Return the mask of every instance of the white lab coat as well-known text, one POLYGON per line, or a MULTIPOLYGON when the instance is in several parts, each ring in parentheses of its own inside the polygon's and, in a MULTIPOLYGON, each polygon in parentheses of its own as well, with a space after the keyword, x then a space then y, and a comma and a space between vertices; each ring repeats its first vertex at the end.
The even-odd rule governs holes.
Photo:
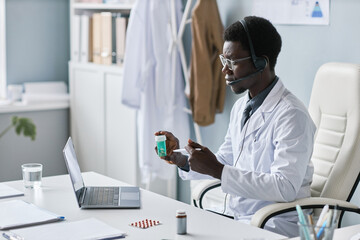
MULTIPOLYGON (((142 175, 142 182, 147 183, 153 178, 158 177, 164 179, 169 179, 175 177, 175 169, 170 165, 166 163, 157 156, 154 149, 155 145, 154 136, 155 131, 164 130, 171 131, 185 142, 189 137, 189 116, 182 110, 186 104, 186 100, 184 92, 184 85, 178 53, 176 48, 169 52, 169 46, 172 40, 170 24, 171 18, 170 1, 158 0, 138 0, 132 9, 127 30, 126 47, 124 62, 124 81, 122 95, 122 103, 139 110, 137 119, 138 127, 138 150, 139 164, 142 175), (175 79, 171 79, 172 67, 172 54, 176 54, 176 64, 175 79)), ((178 27, 182 16, 181 7, 181 1, 176 0, 175 3, 177 26, 178 27)))
MULTIPOLYGON (((296 97, 285 88, 282 82, 278 81, 259 108, 255 112, 241 130, 241 121, 242 113, 249 98, 247 94, 235 103, 231 113, 229 127, 224 142, 216 154, 217 160, 225 165, 222 173, 221 186, 222 190, 230 195, 228 207, 233 214, 235 219, 248 222, 256 211, 265 206, 274 202, 286 202, 310 196, 310 185, 313 173, 313 166, 310 160, 312 155, 314 136, 316 128, 305 107, 296 97)), ((274 217, 266 224, 265 228, 278 233, 289 236, 296 236, 298 232, 296 211, 278 217, 274 217)), ((207 176, 192 172, 179 171, 180 176, 185 179, 199 179, 207 176)))

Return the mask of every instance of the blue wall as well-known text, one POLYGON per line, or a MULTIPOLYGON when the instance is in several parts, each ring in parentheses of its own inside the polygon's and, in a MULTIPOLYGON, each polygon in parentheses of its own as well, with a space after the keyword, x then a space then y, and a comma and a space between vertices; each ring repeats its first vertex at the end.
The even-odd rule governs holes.
POLYGON ((7 84, 20 84, 24 82, 45 81, 63 81, 68 82, 68 62, 70 58, 69 4, 69 0, 6 0, 6 34, 7 56, 7 84))

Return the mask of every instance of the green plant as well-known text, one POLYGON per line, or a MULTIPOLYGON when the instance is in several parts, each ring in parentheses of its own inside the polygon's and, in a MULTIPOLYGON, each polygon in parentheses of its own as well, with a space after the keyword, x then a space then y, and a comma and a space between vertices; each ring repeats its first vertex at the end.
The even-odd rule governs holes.
POLYGON ((11 122, 11 124, 0 133, 0 138, 4 135, 13 127, 15 128, 15 131, 19 136, 22 132, 25 137, 29 137, 32 139, 30 140, 35 140, 36 134, 36 127, 32 120, 28 118, 22 118, 17 116, 13 116, 11 122))

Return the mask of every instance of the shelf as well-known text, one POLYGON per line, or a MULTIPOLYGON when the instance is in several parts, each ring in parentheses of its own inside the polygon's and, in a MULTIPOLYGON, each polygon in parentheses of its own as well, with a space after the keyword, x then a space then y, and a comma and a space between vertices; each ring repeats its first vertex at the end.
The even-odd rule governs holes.
POLYGON ((130 11, 133 5, 134 4, 112 4, 90 3, 75 3, 74 2, 73 7, 75 10, 117 10, 130 11))
POLYGON ((8 105, 1 105, 0 108, 0 112, 1 114, 6 113, 25 112, 38 111, 55 110, 60 109, 65 109, 69 108, 70 105, 68 101, 67 102, 61 101, 63 102, 50 102, 46 103, 30 104, 24 104, 20 102, 13 103, 8 105))
POLYGON ((96 64, 91 62, 86 63, 69 61, 69 65, 73 66, 73 67, 85 69, 96 70, 102 70, 106 72, 111 72, 122 73, 123 69, 123 67, 115 64, 109 65, 100 64, 96 64))

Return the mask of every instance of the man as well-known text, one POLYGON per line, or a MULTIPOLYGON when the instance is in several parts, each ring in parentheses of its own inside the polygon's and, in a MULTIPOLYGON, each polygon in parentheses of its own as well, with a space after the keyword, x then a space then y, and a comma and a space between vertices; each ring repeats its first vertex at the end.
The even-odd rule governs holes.
MULTIPOLYGON (((281 38, 275 28, 268 20, 258 17, 246 17, 244 20, 234 23, 225 30, 223 52, 220 56, 226 81, 234 93, 239 94, 248 90, 244 97, 240 98, 234 105, 231 112, 229 125, 225 140, 215 155, 207 148, 190 140, 185 148, 190 154, 189 158, 172 150, 179 148, 179 140, 169 132, 161 131, 154 135, 164 134, 167 138, 167 155, 164 159, 180 168, 179 175, 184 179, 196 179, 213 177, 221 180, 221 189, 229 195, 228 208, 233 214, 235 219, 245 222, 249 222, 253 214, 262 207, 275 202, 287 202, 310 196, 310 185, 313 173, 313 166, 310 160, 312 155, 315 127, 304 105, 290 92, 285 88, 282 82, 275 74, 274 69, 278 55, 281 49, 281 38)), ((297 218, 296 212, 291 212, 274 217, 267 222, 264 228, 290 237, 298 235, 297 218)))

